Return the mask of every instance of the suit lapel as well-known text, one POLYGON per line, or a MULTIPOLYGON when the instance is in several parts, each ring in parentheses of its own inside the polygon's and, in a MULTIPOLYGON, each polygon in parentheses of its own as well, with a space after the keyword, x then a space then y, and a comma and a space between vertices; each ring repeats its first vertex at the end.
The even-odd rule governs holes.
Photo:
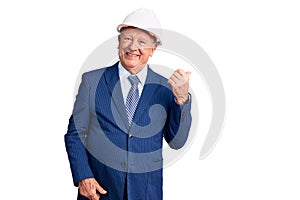
POLYGON ((112 103, 111 107, 114 119, 117 125, 125 132, 127 132, 129 128, 129 125, 125 106, 122 93, 119 77, 118 68, 118 61, 115 65, 107 69, 104 74, 105 79, 111 95, 112 103))
POLYGON ((162 83, 161 84, 161 79, 148 67, 147 77, 145 82, 144 86, 139 102, 134 116, 133 121, 137 122, 139 118, 140 118, 144 111, 148 106, 155 92, 159 87, 162 83))
MULTIPOLYGON (((119 76, 118 67, 118 63, 117 63, 111 67, 107 68, 104 74, 105 80, 109 90, 112 100, 112 105, 111 107, 114 119, 116 123, 124 132, 128 132, 129 128, 129 124, 123 97, 122 92, 119 76)), ((144 111, 148 106, 155 92, 160 86, 160 85, 164 85, 158 75, 154 72, 148 67, 147 76, 141 96, 134 116, 133 121, 137 122, 144 112, 144 111)))

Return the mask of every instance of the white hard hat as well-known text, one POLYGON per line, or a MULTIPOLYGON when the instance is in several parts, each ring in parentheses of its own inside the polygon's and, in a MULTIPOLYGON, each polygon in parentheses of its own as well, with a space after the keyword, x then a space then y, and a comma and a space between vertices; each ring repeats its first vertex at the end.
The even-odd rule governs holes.
POLYGON ((122 24, 121 24, 117 27, 117 31, 120 32, 122 28, 129 27, 131 26, 134 27, 145 30, 146 31, 151 35, 155 37, 158 45, 161 45, 162 43, 160 39, 161 37, 161 31, 162 33, 161 25, 158 19, 152 10, 147 9, 143 8, 140 8, 129 14, 124 20, 122 24))

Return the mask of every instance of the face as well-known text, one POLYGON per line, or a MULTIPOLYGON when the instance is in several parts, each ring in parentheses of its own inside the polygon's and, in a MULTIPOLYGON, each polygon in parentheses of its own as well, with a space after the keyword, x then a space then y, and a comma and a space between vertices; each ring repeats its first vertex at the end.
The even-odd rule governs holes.
POLYGON ((157 46, 154 42, 154 38, 145 31, 142 30, 137 28, 125 28, 119 36, 119 56, 122 66, 131 73, 135 74, 142 70, 146 65, 150 56, 152 56, 157 46))

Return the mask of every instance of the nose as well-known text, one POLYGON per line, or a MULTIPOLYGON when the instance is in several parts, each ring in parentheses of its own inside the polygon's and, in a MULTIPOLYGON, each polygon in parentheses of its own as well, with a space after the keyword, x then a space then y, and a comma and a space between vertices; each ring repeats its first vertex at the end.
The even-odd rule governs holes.
POLYGON ((128 46, 131 51, 138 50, 139 48, 138 41, 137 40, 133 40, 130 44, 129 46, 128 46))

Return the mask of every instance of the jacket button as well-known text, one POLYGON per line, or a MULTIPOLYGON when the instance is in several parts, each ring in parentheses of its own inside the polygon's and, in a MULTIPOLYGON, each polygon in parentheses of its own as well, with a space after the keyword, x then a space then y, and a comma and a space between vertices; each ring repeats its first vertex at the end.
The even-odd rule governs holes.
POLYGON ((134 135, 133 134, 129 134, 129 138, 133 138, 134 135))
POLYGON ((126 162, 121 162, 121 166, 124 167, 126 167, 126 162))

